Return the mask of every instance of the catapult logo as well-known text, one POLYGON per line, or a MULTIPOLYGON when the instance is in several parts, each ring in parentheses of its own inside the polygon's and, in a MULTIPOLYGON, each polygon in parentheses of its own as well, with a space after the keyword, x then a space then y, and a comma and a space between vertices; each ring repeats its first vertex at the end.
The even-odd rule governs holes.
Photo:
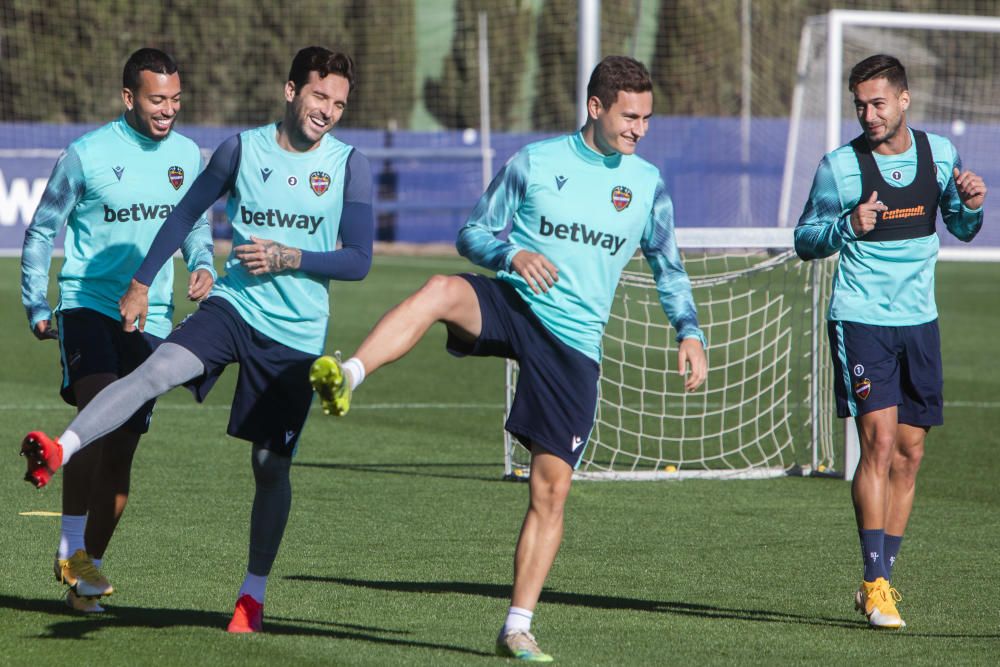
POLYGON ((324 220, 324 216, 316 216, 293 213, 286 213, 278 209, 268 209, 261 211, 253 211, 241 205, 240 210, 241 220, 244 224, 261 226, 308 230, 309 235, 313 235, 324 220))
POLYGON ((172 204, 154 204, 136 203, 127 208, 111 208, 107 204, 103 204, 104 216, 104 221, 108 223, 121 222, 140 222, 158 219, 165 220, 174 208, 172 204))
POLYGON ((608 250, 610 255, 615 256, 625 243, 627 238, 590 229, 584 224, 575 222, 570 225, 550 222, 542 215, 539 231, 542 236, 554 236, 559 239, 587 245, 598 246, 608 250))

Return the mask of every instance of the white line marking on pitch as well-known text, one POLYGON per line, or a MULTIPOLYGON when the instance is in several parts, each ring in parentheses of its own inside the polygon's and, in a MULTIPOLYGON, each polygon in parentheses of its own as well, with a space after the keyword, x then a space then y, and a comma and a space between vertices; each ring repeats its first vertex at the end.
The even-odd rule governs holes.
POLYGON ((43 511, 27 511, 18 513, 21 516, 26 516, 51 517, 60 517, 63 515, 59 512, 43 511))
MULTIPOLYGON (((362 404, 351 405, 351 410, 443 410, 456 409, 460 410, 501 409, 505 407, 503 403, 388 403, 362 404)), ((27 405, 0 405, 0 412, 21 411, 47 411, 64 407, 68 412, 72 407, 62 403, 52 402, 27 405)), ((230 406, 226 404, 208 405, 158 404, 155 409, 169 411, 210 410, 229 410, 230 406)), ((1000 402, 990 401, 945 401, 945 408, 1000 409, 1000 402)), ((714 408, 723 407, 718 403, 707 403, 705 407, 714 408)), ((312 409, 319 409, 319 405, 315 404, 312 409)), ((623 407, 636 407, 631 404, 623 407)), ((699 407, 696 402, 692 407, 699 407)))
MULTIPOLYGON (((486 409, 503 409, 505 404, 499 403, 378 403, 374 404, 356 404, 351 406, 351 410, 385 410, 389 409, 414 410, 436 410, 465 409, 469 410, 486 409)), ((47 411, 64 407, 67 411, 72 410, 71 406, 54 402, 47 404, 19 405, 0 405, 0 411, 47 411)), ((181 405, 159 404, 154 409, 158 411, 230 410, 230 406, 225 404, 219 405, 181 405)), ((315 404, 312 409, 319 409, 319 405, 315 404)))

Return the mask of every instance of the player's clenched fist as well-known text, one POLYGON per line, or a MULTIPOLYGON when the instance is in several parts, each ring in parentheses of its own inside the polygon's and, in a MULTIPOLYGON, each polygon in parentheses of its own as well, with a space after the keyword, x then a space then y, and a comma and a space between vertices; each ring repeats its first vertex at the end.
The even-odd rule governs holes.
POLYGON ((987 188, 982 178, 973 172, 969 171, 960 172, 956 167, 953 172, 956 188, 963 205, 967 208, 974 210, 978 209, 982 206, 987 192, 987 188))
POLYGON ((536 294, 547 292, 558 280, 558 270, 544 255, 521 249, 511 260, 511 268, 522 277, 536 294))
POLYGON ((864 235, 871 231, 877 222, 878 217, 878 213, 887 210, 887 206, 878 200, 878 195, 877 191, 873 191, 870 197, 867 201, 860 203, 851 214, 850 218, 850 222, 855 235, 859 237, 864 235))

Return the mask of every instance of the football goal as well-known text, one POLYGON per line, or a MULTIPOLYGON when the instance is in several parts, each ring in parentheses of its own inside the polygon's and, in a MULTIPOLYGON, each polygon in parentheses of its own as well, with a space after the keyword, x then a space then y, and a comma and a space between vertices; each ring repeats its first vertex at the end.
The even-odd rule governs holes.
MULTIPOLYGON (((1000 17, 838 10, 807 19, 802 29, 779 209, 779 226, 794 226, 806 198, 819 160, 825 154, 861 134, 846 81, 852 66, 872 54, 885 53, 896 56, 906 66, 912 101, 907 113, 908 125, 948 137, 956 145, 965 167, 982 175, 988 184, 1000 180, 1000 107, 994 102, 1000 95, 1000 17)), ((1000 211, 987 209, 983 228, 973 245, 961 244, 942 231, 942 259, 1000 261, 1000 211)))
MULTIPOLYGON (((794 254, 791 229, 679 229, 677 235, 708 344, 708 377, 702 389, 686 394, 677 366, 676 334, 663 313, 650 271, 641 255, 633 258, 622 277, 605 334, 596 423, 576 476, 583 479, 615 479, 754 478, 833 471, 837 424, 832 403, 831 372, 825 341, 824 312, 833 264, 830 260, 803 262, 794 254)), ((526 477, 530 454, 505 432, 505 473, 510 477, 526 477)), ((508 363, 507 408, 514 397, 517 367, 508 363)))

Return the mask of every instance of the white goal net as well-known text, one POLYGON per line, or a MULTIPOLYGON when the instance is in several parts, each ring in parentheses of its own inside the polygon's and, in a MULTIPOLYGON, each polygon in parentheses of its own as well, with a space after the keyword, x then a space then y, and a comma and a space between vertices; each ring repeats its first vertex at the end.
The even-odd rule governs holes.
MULTIPOLYGON (((651 274, 641 255, 633 259, 622 276, 605 335, 596 422, 576 477, 586 479, 759 478, 834 469, 835 421, 823 313, 831 280, 832 260, 804 263, 791 250, 791 229, 678 229, 685 266, 691 278, 700 323, 708 341, 708 377, 702 389, 686 394, 677 366, 676 334, 663 313, 651 274)), ((506 433, 506 473, 512 477, 526 477, 530 454, 506 433)), ((508 375, 508 407, 514 397, 517 365, 511 362, 508 375)))

